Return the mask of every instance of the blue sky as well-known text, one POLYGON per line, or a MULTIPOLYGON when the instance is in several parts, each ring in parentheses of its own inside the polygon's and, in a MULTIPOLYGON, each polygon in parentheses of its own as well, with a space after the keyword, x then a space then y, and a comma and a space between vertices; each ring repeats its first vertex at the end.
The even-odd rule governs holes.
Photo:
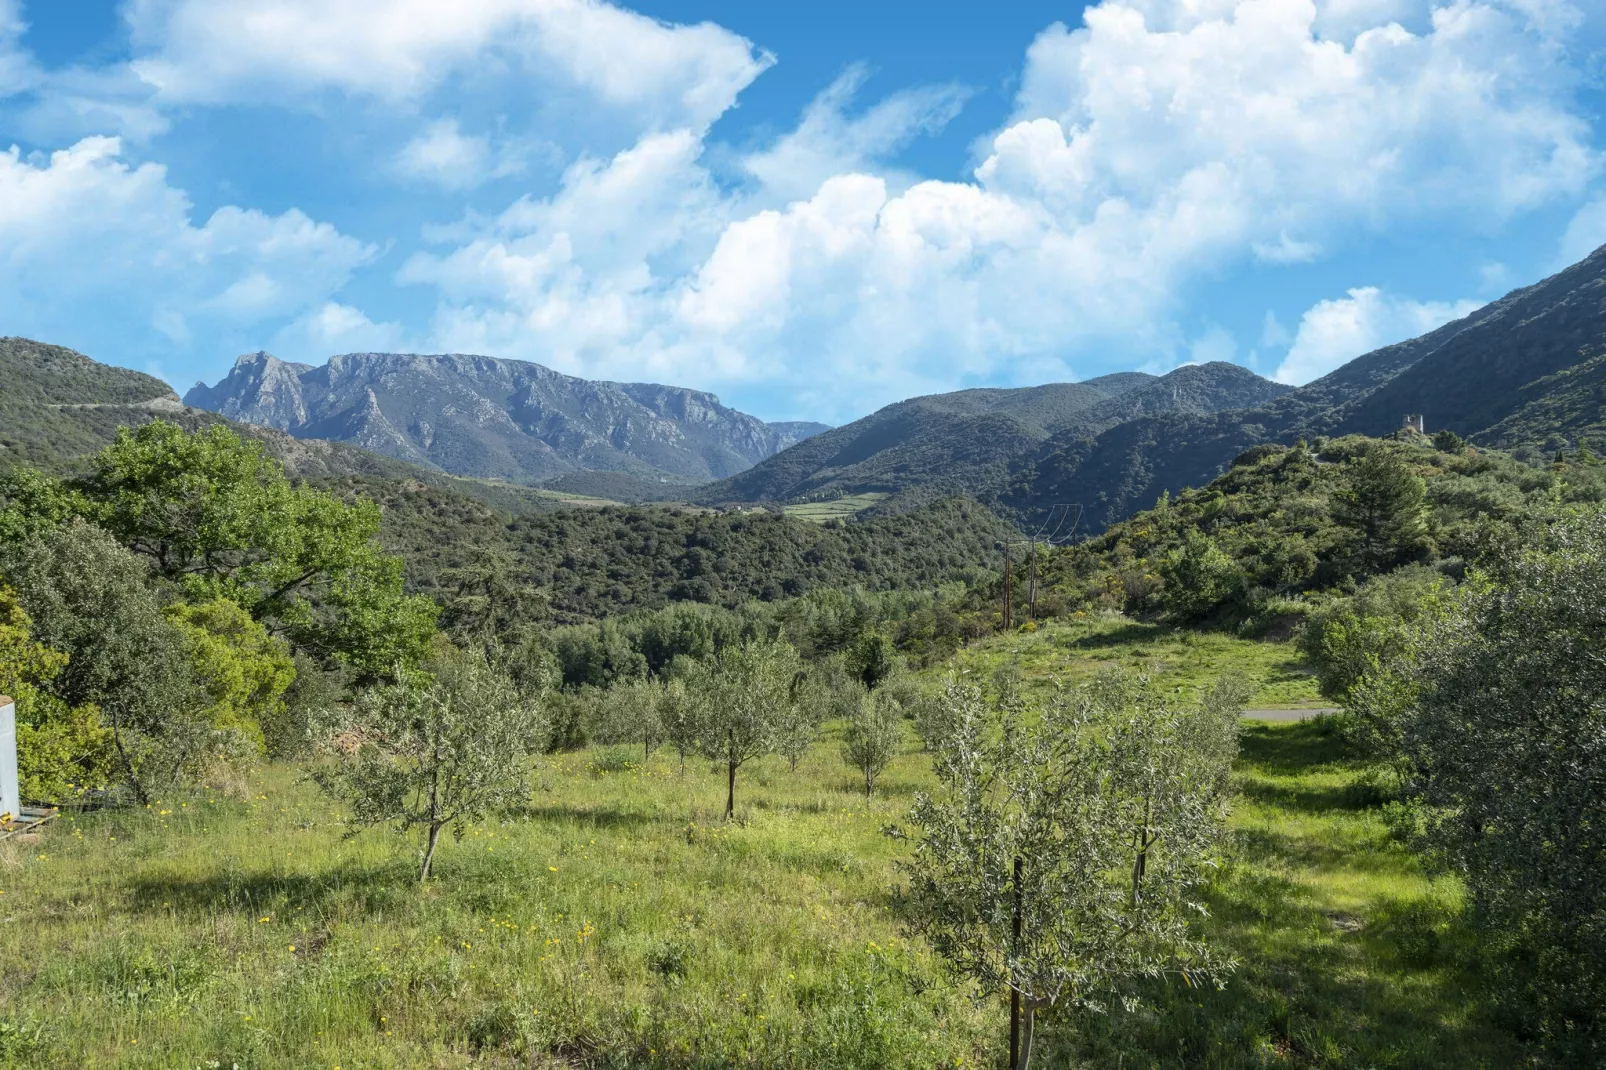
POLYGON ((1096 5, 670 1, 623 7, 582 0, 0 0, 0 333, 41 338, 187 385, 222 376, 238 353, 259 349, 311 363, 350 350, 465 351, 534 360, 573 374, 701 386, 762 417, 845 421, 902 396, 979 384, 1020 385, 1221 358, 1303 383, 1360 353, 1434 327, 1606 243, 1601 117, 1606 16, 1569 0, 1116 0, 1096 5))

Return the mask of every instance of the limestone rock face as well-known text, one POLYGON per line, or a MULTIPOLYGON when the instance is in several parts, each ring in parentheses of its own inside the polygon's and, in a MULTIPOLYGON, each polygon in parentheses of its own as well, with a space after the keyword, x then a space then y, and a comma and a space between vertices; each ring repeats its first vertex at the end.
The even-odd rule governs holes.
POLYGON ((199 383, 184 398, 187 404, 305 438, 332 439, 455 474, 532 484, 574 471, 616 471, 695 484, 731 476, 826 427, 812 424, 769 424, 725 406, 711 393, 670 386, 591 381, 559 373, 538 364, 463 354, 436 355, 364 353, 337 355, 321 366, 284 362, 264 352, 240 356, 229 375, 212 387, 199 383))

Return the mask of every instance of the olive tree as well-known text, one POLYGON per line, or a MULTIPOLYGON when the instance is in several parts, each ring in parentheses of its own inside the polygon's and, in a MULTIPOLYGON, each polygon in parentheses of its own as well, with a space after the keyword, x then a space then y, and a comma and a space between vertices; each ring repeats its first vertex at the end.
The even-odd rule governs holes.
POLYGON ((1112 997, 1132 998, 1134 983, 1171 975, 1218 984, 1232 967, 1200 938, 1193 923, 1205 913, 1200 892, 1215 861, 1229 798, 1229 769, 1237 744, 1237 720, 1246 689, 1237 681, 1222 682, 1198 708, 1178 704, 1142 676, 1114 675, 1062 692, 1035 716, 1020 703, 991 709, 977 687, 951 679, 943 696, 954 726, 935 759, 939 790, 918 796, 905 827, 892 832, 913 842, 904 896, 916 931, 925 935, 957 974, 987 989, 1011 992, 1011 1061, 1016 1070, 1029 1065, 1036 1011, 1067 1003, 1101 1011, 1112 997))
POLYGON ((650 759, 652 751, 664 740, 665 687, 650 678, 636 677, 618 681, 602 693, 597 712, 598 721, 593 738, 606 743, 640 743, 643 747, 643 761, 650 759))
POLYGON ((1531 543, 1489 563, 1412 630, 1403 650, 1368 673, 1352 692, 1352 713, 1366 737, 1391 748, 1402 766, 1404 791, 1417 817, 1423 844, 1463 876, 1474 908, 1470 915, 1483 930, 1502 998, 1513 999, 1569 1065, 1595 1064, 1606 1052, 1606 827, 1606 594, 1606 508, 1562 521, 1531 543))
POLYGON ((728 790, 725 819, 733 817, 737 773, 744 763, 775 750, 783 726, 793 714, 802 671, 801 660, 793 647, 787 642, 755 640, 725 648, 711 660, 699 663, 692 673, 692 689, 702 708, 699 748, 705 756, 726 765, 728 790))
POLYGON ((668 678, 665 682, 660 708, 660 717, 666 741, 675 748, 680 760, 680 769, 684 774, 687 755, 698 751, 704 734, 703 707, 689 688, 695 685, 698 662, 685 655, 678 655, 672 661, 668 678))
POLYGON ((845 762, 862 773, 867 802, 873 797, 876 780, 897 755, 904 739, 903 721, 904 717, 902 705, 885 690, 871 691, 865 690, 859 694, 845 729, 842 744, 842 757, 845 762))
POLYGON ((418 880, 428 881, 441 832, 448 828, 460 839, 466 823, 496 809, 518 803, 527 796, 526 773, 531 758, 543 750, 547 725, 542 696, 520 691, 508 676, 477 653, 441 646, 421 670, 405 671, 396 682, 378 685, 361 693, 352 710, 331 723, 331 741, 340 756, 313 774, 321 787, 348 803, 351 831, 389 823, 402 831, 424 830, 418 880))

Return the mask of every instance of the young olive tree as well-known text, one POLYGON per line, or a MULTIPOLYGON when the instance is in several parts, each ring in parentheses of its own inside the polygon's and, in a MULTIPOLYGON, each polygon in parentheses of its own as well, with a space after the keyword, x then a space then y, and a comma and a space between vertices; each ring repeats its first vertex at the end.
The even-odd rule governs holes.
POLYGON ((704 734, 703 715, 704 708, 689 688, 695 685, 697 662, 690 657, 679 655, 673 659, 669 676, 665 682, 660 708, 660 719, 666 741, 674 747, 679 757, 681 774, 684 774, 687 755, 698 751, 704 734))
POLYGON ((848 720, 842 743, 842 759, 863 774, 866 800, 872 799, 876 781, 900 750, 904 737, 903 723, 904 717, 902 705, 885 690, 862 692, 848 720))
POLYGON ((598 723, 594 738, 609 743, 639 742, 643 747, 644 761, 650 759, 652 751, 664 740, 664 687, 652 679, 638 677, 616 682, 601 694, 598 711, 598 723))
POLYGON ((705 756, 726 764, 728 787, 725 819, 733 817, 737 772, 750 759, 775 751, 782 727, 792 715, 802 664, 793 646, 783 641, 753 641, 727 648, 694 671, 692 692, 703 708, 699 748, 705 756))
POLYGON ((841 671, 841 665, 829 660, 825 665, 812 667, 797 680, 793 692, 793 700, 783 712, 777 726, 775 751, 787 760, 790 769, 794 771, 816 741, 823 723, 832 718, 846 715, 856 702, 863 685, 841 671))
POLYGON ((429 879, 440 833, 449 826, 460 839, 464 823, 525 799, 527 766, 532 756, 543 751, 547 726, 542 696, 522 691, 479 654, 446 647, 437 650, 422 672, 404 673, 399 681, 374 687, 360 695, 353 711, 336 725, 338 738, 356 751, 316 772, 317 783, 349 805, 351 830, 389 823, 406 832, 419 827, 425 832, 418 879, 429 879))
POLYGON ((1351 711, 1364 738, 1391 748, 1403 768, 1406 799, 1420 816, 1422 843, 1463 876, 1474 908, 1470 915, 1484 932, 1499 995, 1533 1023, 1559 1065, 1598 1065, 1606 1053, 1606 781, 1600 773, 1606 766, 1606 508, 1556 523, 1537 541, 1493 562, 1417 622, 1402 650, 1367 674, 1352 691, 1351 711))
POLYGON ((1170 702, 1143 676, 1114 675, 1067 691, 1035 718, 1019 703, 993 711, 975 686, 950 679, 944 694, 955 727, 937 757, 938 792, 918 797, 906 829, 892 831, 913 843, 904 894, 914 923, 958 974, 988 989, 1011 992, 1011 1065, 1016 1070, 1029 1066, 1036 1011, 1064 1003, 1102 1011, 1110 997, 1131 998, 1130 986, 1141 980, 1181 974, 1189 983, 1219 982, 1234 967, 1203 942, 1191 923, 1206 912, 1199 893, 1215 860, 1228 802, 1230 765, 1237 746, 1237 720, 1246 688, 1225 681, 1197 708, 1170 702))

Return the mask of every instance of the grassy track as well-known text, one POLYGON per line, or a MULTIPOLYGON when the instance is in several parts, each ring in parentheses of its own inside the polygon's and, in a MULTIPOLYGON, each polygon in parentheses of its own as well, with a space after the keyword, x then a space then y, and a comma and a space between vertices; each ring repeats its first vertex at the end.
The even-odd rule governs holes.
MULTIPOLYGON (((868 808, 829 738, 794 772, 773 758, 744 769, 738 788, 739 823, 720 824, 723 778, 695 760, 682 776, 675 756, 601 747, 544 762, 529 808, 443 846, 436 883, 418 889, 408 845, 381 831, 346 840, 327 802, 286 767, 261 770, 248 800, 209 797, 63 821, 39 843, 0 846, 0 1063, 40 1067, 368 1067, 565 1066, 870 1068, 998 1065, 1005 1042, 1000 1001, 976 1003, 946 981, 927 950, 902 934, 889 893, 898 846, 879 833, 930 779, 928 760, 911 745, 868 808)), ((1224 993, 1162 989, 1137 1013, 1068 1014, 1046 1024, 1040 1067, 1506 1067, 1522 1056, 1470 996, 1475 957, 1456 919, 1460 893, 1451 879, 1430 879, 1390 837, 1366 774, 1324 722, 1246 728, 1235 845, 1214 892, 1211 927, 1245 964, 1224 993)), ((1238 659, 1275 667, 1288 659, 1284 648, 1238 659)), ((1176 666, 1179 681, 1203 669, 1176 666)))

